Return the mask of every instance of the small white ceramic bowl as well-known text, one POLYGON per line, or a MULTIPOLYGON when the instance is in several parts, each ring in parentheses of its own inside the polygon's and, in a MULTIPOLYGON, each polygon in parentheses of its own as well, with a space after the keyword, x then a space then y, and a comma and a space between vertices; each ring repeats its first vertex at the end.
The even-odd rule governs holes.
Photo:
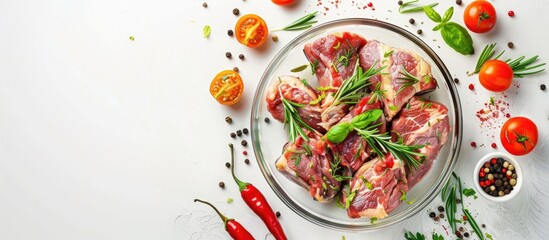
POLYGON ((487 199, 497 202, 503 202, 507 201, 511 199, 519 193, 521 189, 523 181, 523 177, 522 170, 520 165, 514 157, 509 154, 502 152, 494 152, 486 155, 479 160, 475 167, 473 175, 474 183, 478 193, 487 199), (479 183, 479 173, 485 162, 489 161, 493 158, 498 158, 500 157, 507 161, 515 167, 514 171, 517 175, 517 182, 512 191, 507 195, 495 197, 488 194, 483 190, 479 183))

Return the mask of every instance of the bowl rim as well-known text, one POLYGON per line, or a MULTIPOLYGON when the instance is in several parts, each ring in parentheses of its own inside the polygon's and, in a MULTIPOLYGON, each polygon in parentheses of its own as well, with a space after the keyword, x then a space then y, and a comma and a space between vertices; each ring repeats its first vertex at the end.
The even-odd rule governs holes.
POLYGON ((254 95, 250 119, 252 132, 251 136, 253 151, 261 171, 268 184, 280 200, 289 208, 302 218, 319 226, 334 230, 353 231, 369 231, 381 229, 399 223, 423 210, 436 197, 450 177, 459 157, 462 141, 463 121, 461 103, 459 95, 451 74, 442 60, 433 49, 417 36, 405 29, 393 24, 375 19, 365 18, 344 18, 326 22, 313 27, 294 38, 277 53, 266 67, 256 88, 254 95), (379 27, 394 32, 411 41, 423 50, 441 72, 444 79, 447 83, 449 94, 454 97, 453 107, 455 110, 453 125, 454 130, 453 135, 454 142, 450 146, 448 167, 437 178, 434 185, 427 192, 428 197, 422 202, 410 205, 410 208, 405 211, 398 213, 392 221, 386 221, 386 219, 377 220, 375 224, 366 225, 354 224, 344 224, 332 221, 326 220, 318 216, 308 213, 306 209, 292 202, 290 198, 278 184, 268 169, 266 161, 262 161, 263 157, 260 144, 256 133, 254 133, 260 120, 254 113, 258 113, 259 104, 254 104, 262 99, 258 99, 268 82, 266 78, 269 74, 267 70, 272 68, 287 49, 296 47, 302 38, 319 29, 342 26, 346 24, 359 24, 379 27))
POLYGON ((474 183, 475 187, 481 196, 489 200, 497 202, 505 202, 510 200, 516 196, 522 187, 523 180, 523 176, 522 169, 518 161, 511 155, 507 153, 503 152, 491 152, 479 159, 474 169, 473 174, 474 183), (478 174, 482 165, 487 161, 493 158, 498 158, 496 157, 501 157, 513 164, 515 168, 515 172, 517 173, 517 183, 513 190, 510 194, 501 197, 497 197, 491 196, 484 192, 478 183, 479 179, 478 174))

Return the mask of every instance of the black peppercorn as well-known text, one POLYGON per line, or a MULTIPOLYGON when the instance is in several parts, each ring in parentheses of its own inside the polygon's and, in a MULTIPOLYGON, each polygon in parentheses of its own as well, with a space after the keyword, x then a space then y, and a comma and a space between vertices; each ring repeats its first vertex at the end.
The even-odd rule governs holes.
POLYGON ((279 211, 278 210, 275 214, 278 219, 281 215, 279 211))
POLYGON ((402 2, 404 1, 400 0, 398 1, 398 5, 402 5, 404 3, 402 2))
POLYGON ((241 143, 242 146, 247 146, 247 141, 246 140, 242 140, 241 143))
POLYGON ((237 137, 236 136, 236 135, 233 131, 231 134, 230 132, 230 137, 233 138, 237 137))
POLYGON ((205 8, 209 7, 207 6, 209 5, 205 2, 201 5, 205 8))
POLYGON ((468 232, 466 232, 462 235, 464 235, 464 237, 468 238, 470 235, 468 232))
POLYGON ((228 162, 226 162, 225 165, 227 168, 230 168, 231 164, 228 162))
POLYGON ((238 8, 234 8, 232 11, 233 14, 237 16, 240 14, 238 13, 240 13, 238 8))
POLYGON ((487 226, 484 224, 482 224, 481 227, 484 228, 487 226))
POLYGON ((232 59, 232 54, 230 52, 226 52, 225 55, 226 57, 230 59, 231 57, 232 59))
POLYGON ((222 182, 218 182, 220 183, 218 184, 220 188, 224 188, 225 186, 224 182, 220 181, 222 182))
POLYGON ((264 123, 269 123, 270 121, 271 120, 267 117, 265 117, 264 121, 266 122, 264 123))
POLYGON ((456 0, 456 4, 459 5, 463 4, 462 3, 462 0, 456 0))
POLYGON ((421 35, 422 34, 422 30, 420 29, 418 29, 417 32, 417 34, 421 35))
POLYGON ((415 23, 415 19, 411 18, 410 17, 409 22, 410 24, 414 24, 415 23))
POLYGON ((246 128, 245 128, 241 131, 243 131, 243 133, 247 135, 249 132, 250 131, 246 128))
POLYGON ((459 79, 458 78, 454 78, 454 81, 456 84, 459 83, 459 79))
POLYGON ((233 30, 229 29, 227 32, 228 36, 233 36, 234 33, 233 30))
POLYGON ((437 223, 440 219, 439 217, 435 217, 434 219, 437 223))
POLYGON ((439 212, 444 212, 444 207, 443 206, 439 206, 438 209, 439 212))
POLYGON ((232 118, 227 116, 225 119, 226 122, 230 124, 231 122, 232 124, 232 118))
POLYGON ((507 48, 513 48, 514 47, 514 43, 512 42, 508 42, 507 46, 509 47, 507 48))
POLYGON ((239 72, 239 68, 237 67, 233 67, 233 71, 234 71, 238 73, 239 72))
POLYGON ((242 131, 241 130, 237 130, 236 134, 238 135, 236 136, 240 136, 238 137, 242 136, 242 131))
POLYGON ((442 214, 439 214, 439 216, 440 218, 444 218, 444 214, 440 213, 442 214))
POLYGON ((456 199, 456 203, 459 204, 461 204, 461 199, 456 199))
POLYGON ((248 159, 246 159, 244 160, 245 164, 249 164, 250 162, 250 160, 248 159))
POLYGON ((541 83, 540 88, 542 91, 546 90, 546 85, 545 84, 542 84, 541 83))
POLYGON ((429 217, 433 218, 437 215, 433 212, 431 212, 429 215, 429 217))
POLYGON ((463 227, 459 227, 459 232, 464 232, 464 228, 463 227))
POLYGON ((238 58, 239 56, 239 59, 244 60, 244 55, 243 54, 239 54, 238 58))

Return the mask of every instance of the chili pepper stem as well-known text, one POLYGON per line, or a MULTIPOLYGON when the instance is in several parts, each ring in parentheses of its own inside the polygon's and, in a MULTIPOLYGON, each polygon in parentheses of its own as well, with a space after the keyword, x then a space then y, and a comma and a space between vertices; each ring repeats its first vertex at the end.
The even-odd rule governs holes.
POLYGON ((234 169, 234 148, 232 143, 230 143, 229 146, 231 154, 231 172, 232 176, 236 183, 239 187, 239 191, 241 192, 246 188, 249 183, 241 181, 235 176, 234 169))
POLYGON ((232 220, 228 218, 221 213, 220 212, 214 205, 206 201, 205 201, 198 199, 194 199, 194 202, 198 202, 209 205, 211 207, 212 207, 222 220, 223 220, 225 226, 227 223, 227 221, 232 220))

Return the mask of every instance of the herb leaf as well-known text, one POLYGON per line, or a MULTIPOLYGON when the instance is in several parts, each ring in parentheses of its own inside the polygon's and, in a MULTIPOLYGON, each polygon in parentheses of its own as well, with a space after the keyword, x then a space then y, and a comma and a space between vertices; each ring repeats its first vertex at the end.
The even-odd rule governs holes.
POLYGON ((317 58, 315 61, 310 63, 311 69, 311 74, 314 75, 319 63, 317 58))
POLYGON ((407 199, 407 195, 406 192, 405 192, 401 190, 402 195, 400 199, 400 200, 405 202, 410 205, 414 203, 415 199, 412 199, 411 201, 407 199))
POLYGON ((351 122, 352 126, 357 128, 362 129, 368 126, 379 119, 383 113, 384 112, 380 109, 376 109, 372 110, 366 111, 365 112, 359 115, 354 117, 351 122))
POLYGON ((315 131, 303 121, 299 115, 296 107, 299 108, 305 105, 295 103, 289 100, 288 100, 281 96, 282 103, 284 108, 284 124, 288 129, 290 137, 291 142, 295 142, 295 141, 299 135, 306 140, 309 139, 305 132, 304 132, 302 128, 312 131, 315 131))
MULTIPOLYGON (((403 9, 414 3, 418 2, 418 0, 411 0, 413 1, 405 2, 399 7, 399 13, 405 13, 420 12, 424 11, 424 6, 415 7, 406 9, 403 9)), ((438 3, 434 3, 430 4, 425 6, 427 6, 434 7, 438 5, 438 3)))
POLYGON ((326 137, 330 142, 335 143, 340 143, 344 141, 347 136, 353 129, 351 123, 345 123, 341 123, 334 126, 326 133, 326 137))
POLYGON ((286 31, 294 31, 306 29, 312 27, 313 24, 318 22, 316 21, 310 21, 315 17, 318 12, 319 11, 314 12, 306 15, 298 19, 281 29, 274 30, 271 32, 283 30, 286 31))
POLYGON ((290 70, 290 71, 294 73, 303 71, 304 70, 309 66, 308 64, 304 64, 304 65, 299 66, 290 70))
POLYGON ((476 193, 474 189, 470 188, 466 189, 463 189, 463 194, 467 197, 474 196, 474 200, 475 199, 479 198, 476 195, 476 193))
POLYGON ((406 231, 404 236, 406 240, 426 240, 425 235, 422 234, 418 232, 414 235, 414 234, 408 231, 407 233, 406 231))
POLYGON ((444 237, 443 236, 436 233, 433 233, 432 235, 432 239, 435 240, 444 240, 444 237))
POLYGON ((428 6, 424 6, 423 9, 425 13, 428 17, 429 18, 433 21, 437 23, 443 22, 442 21, 442 19, 439 13, 436 12, 433 8, 434 7, 428 6))
POLYGON ((454 9, 453 7, 449 7, 451 8, 447 9, 442 18, 442 22, 445 23, 449 21, 453 15, 454 9))
POLYGON ((456 23, 452 22, 448 22, 443 25, 441 29, 441 34, 445 42, 456 51, 464 55, 470 54, 474 54, 473 42, 471 37, 466 29, 462 26, 456 23))
POLYGON ((345 205, 346 210, 347 209, 349 208, 351 203, 354 199, 355 196, 357 192, 356 191, 352 191, 347 197, 345 205))
POLYGON ((211 27, 209 25, 205 25, 203 28, 203 37, 205 38, 209 38, 209 37, 211 33, 211 27))

